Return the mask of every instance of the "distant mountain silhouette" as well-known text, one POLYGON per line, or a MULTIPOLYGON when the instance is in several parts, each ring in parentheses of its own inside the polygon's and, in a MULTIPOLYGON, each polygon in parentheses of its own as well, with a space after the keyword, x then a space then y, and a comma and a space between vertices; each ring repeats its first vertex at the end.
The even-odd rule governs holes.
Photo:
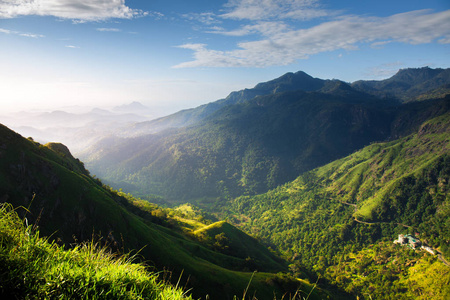
POLYGON ((139 114, 144 115, 152 111, 151 110, 149 107, 148 107, 139 102, 135 101, 128 104, 126 104, 114 107, 112 110, 116 112, 127 113, 135 113, 139 114))

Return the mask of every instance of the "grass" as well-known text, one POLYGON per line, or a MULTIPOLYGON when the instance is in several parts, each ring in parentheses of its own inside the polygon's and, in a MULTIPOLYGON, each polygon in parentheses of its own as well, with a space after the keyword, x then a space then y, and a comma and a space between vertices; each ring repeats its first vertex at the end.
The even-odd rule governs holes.
POLYGON ((128 255, 118 256, 109 252, 106 247, 100 247, 94 242, 78 245, 68 251, 45 238, 40 237, 38 231, 33 231, 32 226, 25 226, 17 214, 10 204, 1 204, 0 209, 0 294, 1 298, 37 299, 189 299, 182 290, 157 280, 159 275, 146 271, 146 265, 133 263, 134 256, 128 255))

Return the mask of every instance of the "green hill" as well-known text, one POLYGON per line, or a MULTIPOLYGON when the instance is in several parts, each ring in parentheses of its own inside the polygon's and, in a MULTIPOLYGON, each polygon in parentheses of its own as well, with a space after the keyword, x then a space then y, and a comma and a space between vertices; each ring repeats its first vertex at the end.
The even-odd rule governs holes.
POLYGON ((410 251, 392 243, 401 232, 415 234, 425 243, 441 252, 448 259, 450 255, 450 196, 449 191, 450 169, 450 114, 448 113, 422 124, 415 134, 390 142, 374 143, 346 157, 303 174, 294 181, 261 195, 239 197, 221 208, 223 212, 228 207, 232 207, 223 216, 282 252, 292 262, 291 269, 298 268, 320 274, 332 282, 363 299, 381 298, 386 299, 447 299, 450 294, 450 268, 426 252, 410 251), (429 276, 425 283, 422 274, 429 276))
POLYGON ((258 265, 273 265, 274 270, 281 260, 263 246, 254 238, 246 234, 229 223, 224 221, 220 221, 196 230, 194 233, 197 237, 218 251, 225 254, 244 259, 249 263, 247 267, 249 270, 258 269, 258 265))
MULTIPOLYGON (((27 210, 18 208, 21 218, 26 217, 28 224, 36 224, 43 236, 51 236, 52 240, 69 247, 75 238, 77 243, 103 237, 99 241, 120 252, 139 251, 139 256, 149 267, 164 270, 175 284, 180 278, 180 286, 184 286, 197 298, 209 296, 215 299, 231 299, 236 295, 241 295, 251 280, 249 293, 256 293, 260 299, 273 299, 273 293, 280 295, 284 293, 287 284, 289 289, 300 287, 303 291, 309 291, 313 286, 306 283, 297 282, 292 278, 279 279, 280 275, 267 273, 262 271, 284 271, 284 266, 279 263, 257 265, 259 271, 254 277, 251 272, 241 272, 248 267, 248 262, 243 258, 235 257, 215 251, 190 238, 163 216, 160 208, 147 202, 127 198, 104 187, 99 180, 90 177, 82 164, 71 156, 62 145, 53 144, 41 145, 31 140, 25 139, 16 133, 1 125, 0 132, 0 202, 10 202, 16 207, 25 206, 27 210)), ((314 289, 314 297, 321 297, 320 289, 314 289)))

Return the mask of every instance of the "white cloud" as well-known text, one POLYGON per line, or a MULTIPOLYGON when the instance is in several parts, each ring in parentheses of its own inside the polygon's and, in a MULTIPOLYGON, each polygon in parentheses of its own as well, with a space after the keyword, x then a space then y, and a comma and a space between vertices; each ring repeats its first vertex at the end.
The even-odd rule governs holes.
POLYGON ((327 16, 330 13, 319 8, 318 0, 229 0, 229 2, 224 6, 230 9, 230 11, 220 16, 223 18, 246 20, 265 20, 274 18, 279 19, 287 19, 285 18, 304 20, 308 20, 319 17, 327 16))
POLYGON ((0 28, 0 33, 9 34, 17 35, 25 37, 34 38, 44 38, 45 36, 40 34, 28 33, 27 33, 16 31, 0 28))
POLYGON ((69 48, 76 49, 80 48, 80 47, 72 45, 67 45, 64 47, 69 48))
POLYGON ((0 18, 11 18, 28 15, 49 16, 53 16, 65 19, 71 19, 79 21, 98 21, 113 18, 124 18, 128 19, 146 15, 149 13, 136 9, 132 9, 125 5, 125 0, 4 0, 0 2, 0 18))
POLYGON ((204 13, 195 13, 183 14, 182 16, 187 19, 191 21, 196 21, 202 23, 206 25, 218 24, 222 23, 221 20, 219 20, 215 14, 210 12, 206 12, 204 13))
POLYGON ((218 51, 206 49, 206 44, 186 44, 178 47, 180 48, 192 50, 194 51, 194 55, 195 61, 182 63, 173 68, 197 67, 204 66, 225 67, 240 66, 244 66, 246 62, 246 57, 241 55, 241 57, 234 55, 234 51, 228 52, 218 51))
MULTIPOLYGON (((296 20, 309 20, 320 17, 334 15, 337 13, 320 9, 319 0, 229 0, 224 6, 227 12, 220 14, 209 12, 184 14, 183 17, 189 20, 199 22, 206 25, 221 24, 225 19, 246 20, 274 24, 273 20, 291 19, 296 20)), ((227 32, 219 32, 223 34, 239 36, 239 30, 227 32)))
POLYGON ((42 38, 46 36, 38 34, 24 33, 19 33, 20 36, 28 37, 33 38, 42 38))
MULTIPOLYGON (((205 44, 188 44, 179 47, 194 51, 194 60, 177 65, 176 68, 189 67, 234 67, 238 66, 253 67, 263 67, 277 65, 286 65, 301 59, 305 59, 314 54, 342 49, 349 50, 356 50, 360 44, 368 43, 375 46, 392 42, 398 42, 412 44, 420 44, 436 42, 447 43, 450 39, 450 10, 434 13, 427 10, 420 10, 384 17, 375 17, 341 16, 332 21, 325 22, 313 27, 304 29, 293 29, 288 27, 281 22, 274 21, 270 23, 262 22, 252 25, 246 25, 235 31, 216 30, 211 32, 236 36, 241 36, 259 32, 264 37, 259 40, 238 43, 236 49, 229 51, 225 51, 208 49, 205 44)), ((239 3, 274 2, 279 1, 259 0, 252 1, 246 0, 239 3)))
POLYGON ((0 33, 9 34, 13 33, 12 32, 11 30, 0 28, 0 33))
POLYGON ((393 41, 379 41, 372 43, 371 46, 373 48, 379 49, 383 47, 383 46, 388 44, 392 42, 393 41))
POLYGON ((289 30, 289 26, 282 22, 258 22, 253 25, 246 25, 236 30, 228 31, 221 27, 211 28, 212 30, 206 32, 213 33, 225 35, 230 36, 243 36, 251 34, 260 34, 266 36, 275 36, 289 30))
POLYGON ((443 44, 450 44, 450 36, 448 36, 444 38, 438 40, 438 43, 443 44))
POLYGON ((97 31, 106 32, 121 32, 121 29, 115 28, 96 28, 97 31))

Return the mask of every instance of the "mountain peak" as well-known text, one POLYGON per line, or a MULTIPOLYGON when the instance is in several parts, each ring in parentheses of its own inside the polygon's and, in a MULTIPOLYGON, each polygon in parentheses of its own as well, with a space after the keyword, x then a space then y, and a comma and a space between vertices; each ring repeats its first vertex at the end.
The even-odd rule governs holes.
POLYGON ((144 110, 144 111, 149 109, 148 107, 137 101, 130 102, 132 103, 117 106, 112 109, 115 111, 127 111, 125 112, 135 111, 144 110))
POLYGON ((46 147, 50 149, 64 157, 68 157, 72 159, 74 159, 68 147, 61 143, 50 142, 50 143, 45 144, 46 147))
POLYGON ((435 69, 430 68, 427 66, 420 68, 411 68, 401 69, 393 76, 386 80, 395 81, 400 81, 411 85, 420 83, 431 79, 442 72, 444 70, 439 68, 435 69))
POLYGON ((312 91, 317 90, 323 87, 325 80, 315 78, 302 71, 299 71, 295 73, 290 72, 283 75, 273 80, 266 82, 257 84, 254 89, 259 90, 269 91, 272 93, 288 91, 297 90, 312 91))

